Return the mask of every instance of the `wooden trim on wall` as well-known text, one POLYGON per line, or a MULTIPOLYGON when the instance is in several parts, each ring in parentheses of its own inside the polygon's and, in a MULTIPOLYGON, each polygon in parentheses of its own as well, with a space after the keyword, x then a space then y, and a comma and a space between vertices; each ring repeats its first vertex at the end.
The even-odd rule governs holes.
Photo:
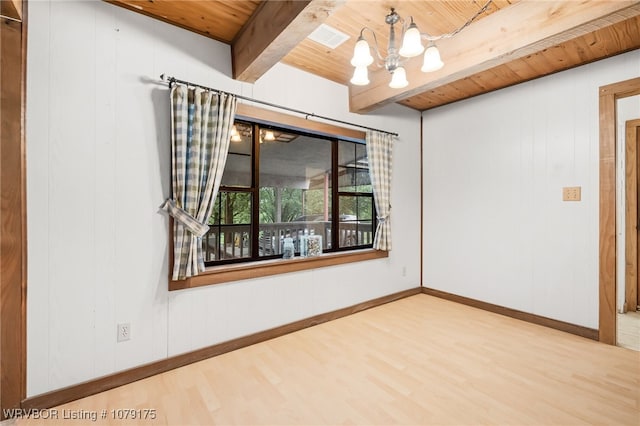
POLYGON ((604 343, 616 345, 616 237, 615 233, 616 209, 616 100, 622 98, 640 94, 640 77, 601 87, 599 91, 599 152, 600 174, 599 205, 599 340, 604 343))
POLYGON ((250 119, 270 122, 284 126, 315 132, 336 137, 343 137, 353 139, 365 140, 366 133, 363 131, 308 119, 291 115, 276 111, 258 107, 244 103, 238 103, 237 108, 236 115, 250 119))
POLYGON ((178 281, 170 280, 169 291, 223 283, 233 281, 256 278, 279 274, 319 268, 388 257, 388 252, 371 249, 353 251, 329 253, 316 257, 302 258, 298 257, 286 260, 280 259, 252 262, 211 267, 197 276, 178 281))
POLYGON ((529 313, 469 298, 425 287, 422 287, 422 292, 426 294, 451 301, 505 316, 566 332, 576 335, 594 340, 598 340, 598 330, 585 327, 529 313))
POLYGON ((258 343, 313 326, 343 317, 420 293, 422 289, 418 287, 378 298, 334 311, 318 315, 254 334, 225 342, 137 367, 117 373, 32 397, 23 401, 22 408, 27 409, 42 409, 49 408, 98 393, 180 367, 258 343))
POLYGON ((625 140, 625 254, 625 296, 623 308, 624 313, 630 310, 635 311, 638 304, 637 294, 638 280, 638 268, 639 264, 638 259, 638 191, 639 185, 638 148, 638 141, 637 134, 640 128, 640 119, 626 121, 625 129, 626 133, 625 140))
MULTIPOLYGON (((1 119, 0 134, 0 189, 2 196, 0 200, 0 234, 1 238, 0 259, 0 371, 2 372, 0 382, 0 406, 3 410, 19 408, 22 400, 26 395, 26 178, 24 132, 26 52, 26 0, 20 4, 23 9, 22 22, 5 19, 0 21, 0 115, 1 119)), ((0 412, 0 420, 4 418, 4 412, 0 412)))

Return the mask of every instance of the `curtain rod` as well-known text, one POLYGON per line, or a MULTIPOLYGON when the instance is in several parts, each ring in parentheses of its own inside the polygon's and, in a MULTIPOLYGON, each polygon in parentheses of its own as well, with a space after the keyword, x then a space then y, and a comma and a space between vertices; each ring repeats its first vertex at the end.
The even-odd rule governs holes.
POLYGON ((190 86, 198 87, 207 90, 214 91, 218 93, 227 93, 232 95, 239 99, 272 107, 303 115, 304 115, 305 119, 309 119, 310 117, 334 122, 346 125, 379 132, 398 137, 398 133, 391 132, 344 121, 311 113, 309 113, 299 110, 259 100, 244 96, 222 91, 218 89, 213 88, 190 82, 161 74, 160 78, 163 82, 167 82, 170 86, 175 83, 181 83, 190 86))

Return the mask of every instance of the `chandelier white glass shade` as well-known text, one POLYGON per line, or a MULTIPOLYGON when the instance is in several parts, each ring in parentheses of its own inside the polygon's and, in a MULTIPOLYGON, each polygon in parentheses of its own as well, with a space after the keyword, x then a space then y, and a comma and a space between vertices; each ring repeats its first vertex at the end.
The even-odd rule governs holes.
POLYGON ((440 53, 435 45, 430 45, 426 50, 424 56, 423 64, 421 68, 421 72, 432 72, 441 69, 444 65, 440 57, 440 53))
POLYGON ((394 88, 403 88, 408 85, 408 81, 406 77, 406 71, 403 66, 398 66, 392 73, 392 78, 389 84, 389 87, 394 88))
POLYGON ((420 55, 424 51, 424 47, 421 41, 421 34, 417 26, 413 21, 413 17, 411 23, 409 27, 405 32, 403 38, 403 42, 401 47, 398 53, 402 56, 408 58, 414 57, 420 55))
POLYGON ((369 84, 369 82, 367 66, 356 66, 354 72, 354 74, 351 80, 351 83, 355 85, 365 85, 369 84))
POLYGON ((354 51, 354 55, 351 61, 351 65, 357 68, 360 67, 365 67, 365 68, 373 63, 374 59, 370 53, 370 49, 369 45, 366 41, 361 34, 355 46, 354 51))
POLYGON ((371 54, 371 48, 364 35, 366 29, 373 35, 374 43, 374 52, 381 62, 378 66, 383 67, 391 74, 390 88, 402 88, 408 85, 404 63, 410 58, 418 56, 424 52, 423 63, 420 71, 431 72, 441 69, 444 65, 434 41, 452 37, 468 26, 481 14, 487 10, 493 0, 489 1, 472 17, 463 25, 450 33, 437 36, 421 33, 411 17, 409 25, 405 26, 405 21, 392 8, 385 18, 385 23, 389 25, 389 40, 387 50, 387 54, 384 58, 380 52, 375 32, 367 27, 362 28, 354 48, 354 53, 350 63, 354 68, 354 73, 350 82, 354 85, 369 85, 368 68, 374 62, 374 58, 371 54), (394 26, 400 22, 402 43, 400 47, 396 47, 396 30, 394 26), (429 43, 426 50, 422 43, 422 39, 426 39, 429 43))

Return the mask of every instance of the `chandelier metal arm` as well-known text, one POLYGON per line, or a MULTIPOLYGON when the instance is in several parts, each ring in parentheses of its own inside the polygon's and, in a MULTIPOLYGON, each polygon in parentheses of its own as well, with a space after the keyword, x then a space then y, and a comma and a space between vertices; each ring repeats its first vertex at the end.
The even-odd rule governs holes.
MULTIPOLYGON (((367 30, 370 32, 373 37, 374 41, 374 50, 378 59, 384 62, 385 58, 381 55, 378 42, 377 37, 375 33, 371 28, 367 27, 363 27, 360 32, 359 38, 365 38, 364 35, 364 31, 367 30)), ((385 66, 384 65, 383 63, 378 62, 377 65, 381 67, 385 66)))

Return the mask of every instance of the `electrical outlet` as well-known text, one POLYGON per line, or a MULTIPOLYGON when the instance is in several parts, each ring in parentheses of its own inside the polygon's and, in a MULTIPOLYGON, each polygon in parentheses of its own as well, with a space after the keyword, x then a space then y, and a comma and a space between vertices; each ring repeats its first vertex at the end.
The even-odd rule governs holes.
POLYGON ((402 269, 402 276, 405 277, 406 275, 406 266, 403 266, 402 269))
POLYGON ((131 335, 131 331, 130 324, 128 323, 122 323, 117 325, 117 342, 121 342, 130 340, 131 335))

